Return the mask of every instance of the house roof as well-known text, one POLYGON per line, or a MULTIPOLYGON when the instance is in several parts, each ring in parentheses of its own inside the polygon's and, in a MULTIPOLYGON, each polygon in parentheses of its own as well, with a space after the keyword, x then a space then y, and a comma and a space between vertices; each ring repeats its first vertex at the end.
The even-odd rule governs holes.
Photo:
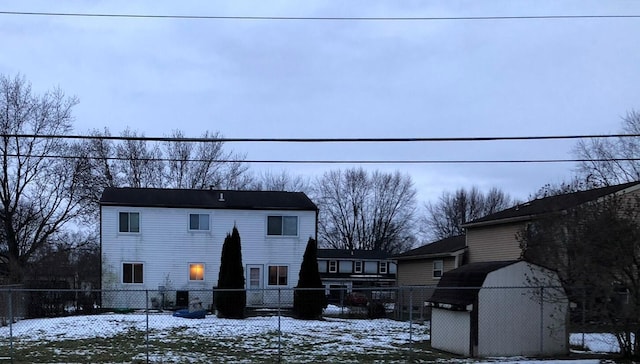
POLYGON ((464 235, 457 235, 459 236, 450 237, 424 245, 422 246, 408 251, 394 256, 397 260, 405 260, 423 258, 442 256, 447 256, 455 252, 465 249, 466 245, 466 239, 464 235))
POLYGON ((463 225, 463 227, 469 227, 494 224, 503 222, 507 220, 519 221, 528 219, 532 217, 546 213, 562 211, 570 208, 575 207, 587 202, 596 200, 603 197, 617 193, 623 193, 630 189, 634 190, 640 187, 640 182, 630 182, 623 184, 599 188, 552 196, 537 199, 526 202, 498 212, 469 222, 463 225))
POLYGON ((478 293, 484 282, 487 275, 492 272, 518 262, 519 261, 500 261, 471 263, 460 267, 456 269, 445 272, 441 278, 433 294, 429 300, 432 304, 445 305, 449 305, 453 308, 458 308, 462 309, 475 302, 478 293))
POLYGON ((317 207, 303 192, 265 191, 208 190, 188 189, 127 188, 108 187, 104 190, 99 203, 104 206, 165 207, 188 208, 225 209, 249 209, 272 210, 310 210, 317 211, 317 207))
POLYGON ((386 259, 390 258, 390 254, 386 252, 378 250, 367 250, 357 249, 353 250, 347 249, 318 249, 317 256, 318 258, 327 259, 348 259, 377 260, 386 259))

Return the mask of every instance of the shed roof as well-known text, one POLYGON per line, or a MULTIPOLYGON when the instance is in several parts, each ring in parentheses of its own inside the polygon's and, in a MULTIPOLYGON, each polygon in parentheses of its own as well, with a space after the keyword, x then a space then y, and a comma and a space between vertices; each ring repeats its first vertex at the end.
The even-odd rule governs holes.
POLYGON ((246 191, 228 190, 176 189, 140 188, 121 188, 109 187, 104 190, 99 203, 104 206, 164 207, 185 208, 230 209, 292 210, 308 210, 317 211, 317 207, 303 192, 265 191, 246 191))
POLYGON ((552 196, 532 200, 469 222, 463 225, 463 227, 472 227, 475 225, 488 225, 511 219, 524 218, 540 215, 545 213, 556 212, 566 210, 597 199, 614 194, 623 192, 631 188, 636 189, 640 186, 640 182, 636 181, 617 185, 604 187, 552 196))
POLYGON ((424 245, 422 246, 394 256, 397 260, 404 260, 415 259, 425 257, 429 257, 446 256, 463 249, 466 247, 466 240, 465 235, 457 235, 459 236, 450 237, 424 245))
POLYGON ((518 262, 513 261, 506 261, 480 262, 464 265, 456 269, 445 272, 441 278, 432 296, 428 301, 435 304, 441 304, 450 305, 454 308, 464 308, 468 305, 474 303, 487 275, 492 272, 518 262))
POLYGON ((391 256, 389 253, 379 250, 367 250, 357 249, 353 250, 349 249, 318 249, 318 258, 331 259, 367 259, 376 260, 387 259, 391 256))

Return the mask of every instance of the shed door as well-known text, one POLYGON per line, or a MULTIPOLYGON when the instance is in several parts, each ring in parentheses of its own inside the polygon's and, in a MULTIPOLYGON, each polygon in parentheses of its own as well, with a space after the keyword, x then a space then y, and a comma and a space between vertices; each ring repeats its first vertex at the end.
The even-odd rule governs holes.
POLYGON ((258 306, 263 305, 263 272, 262 274, 263 266, 261 265, 247 265, 248 279, 247 304, 251 306, 258 306))

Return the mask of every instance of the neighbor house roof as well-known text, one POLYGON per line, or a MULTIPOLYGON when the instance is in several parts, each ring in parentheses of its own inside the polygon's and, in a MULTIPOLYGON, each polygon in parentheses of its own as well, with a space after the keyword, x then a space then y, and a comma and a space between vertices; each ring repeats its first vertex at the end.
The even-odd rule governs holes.
POLYGON ((265 191, 252 191, 184 189, 131 188, 119 188, 109 187, 104 189, 100 202, 103 206, 163 207, 186 208, 231 209, 293 210, 310 210, 317 211, 317 207, 303 192, 265 191))
POLYGON ((640 182, 631 182, 623 184, 558 195, 541 198, 529 201, 481 218, 469 222, 463 225, 463 227, 470 227, 495 224, 507 221, 518 221, 527 220, 534 216, 540 215, 546 213, 562 211, 600 198, 618 193, 623 193, 635 190, 640 188, 640 182))
POLYGON ((367 250, 357 249, 353 250, 349 249, 318 249, 317 257, 323 259, 348 259, 377 260, 388 259, 390 256, 390 254, 386 252, 378 250, 367 250))
POLYGON ((517 260, 514 261, 500 261, 471 263, 460 267, 456 269, 445 272, 441 278, 434 293, 428 301, 437 306, 444 306, 455 309, 464 309, 466 306, 475 302, 477 295, 484 282, 487 275, 492 272, 518 262, 517 260))
POLYGON ((436 257, 449 256, 457 252, 466 248, 466 239, 464 235, 457 235, 459 236, 450 237, 424 245, 422 246, 408 251, 394 256, 397 260, 403 260, 418 259, 436 257))

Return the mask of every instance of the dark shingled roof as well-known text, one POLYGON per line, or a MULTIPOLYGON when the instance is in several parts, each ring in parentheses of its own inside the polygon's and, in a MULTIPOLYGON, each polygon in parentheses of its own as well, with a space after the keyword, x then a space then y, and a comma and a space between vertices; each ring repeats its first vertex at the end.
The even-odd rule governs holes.
POLYGON ((330 259, 370 259, 375 260, 382 259, 386 259, 390 257, 390 254, 386 252, 378 250, 364 250, 358 249, 354 250, 346 249, 319 249, 317 254, 318 258, 330 259))
POLYGON ((104 189, 100 202, 101 205, 108 206, 162 207, 222 209, 251 209, 274 210, 310 210, 317 211, 317 207, 303 192, 263 191, 208 190, 184 189, 129 188, 116 188, 110 187, 104 189))
POLYGON ((464 265, 456 269, 445 272, 441 278, 434 293, 428 301, 435 305, 442 304, 450 305, 455 309, 463 309, 468 305, 474 303, 487 275, 492 272, 517 262, 519 261, 495 261, 493 262, 481 262, 464 265))
POLYGON ((457 235, 459 236, 450 237, 434 242, 422 246, 408 251, 394 256, 394 258, 401 259, 399 260, 416 258, 424 256, 430 256, 445 255, 464 249, 466 246, 466 239, 464 235, 457 235))
POLYGON ((524 218, 539 215, 546 213, 562 211, 570 208, 575 207, 587 202, 596 200, 600 198, 620 192, 626 189, 640 184, 640 182, 631 182, 623 184, 599 188, 536 199, 498 212, 469 222, 462 226, 465 227, 507 219, 520 218, 524 218))

